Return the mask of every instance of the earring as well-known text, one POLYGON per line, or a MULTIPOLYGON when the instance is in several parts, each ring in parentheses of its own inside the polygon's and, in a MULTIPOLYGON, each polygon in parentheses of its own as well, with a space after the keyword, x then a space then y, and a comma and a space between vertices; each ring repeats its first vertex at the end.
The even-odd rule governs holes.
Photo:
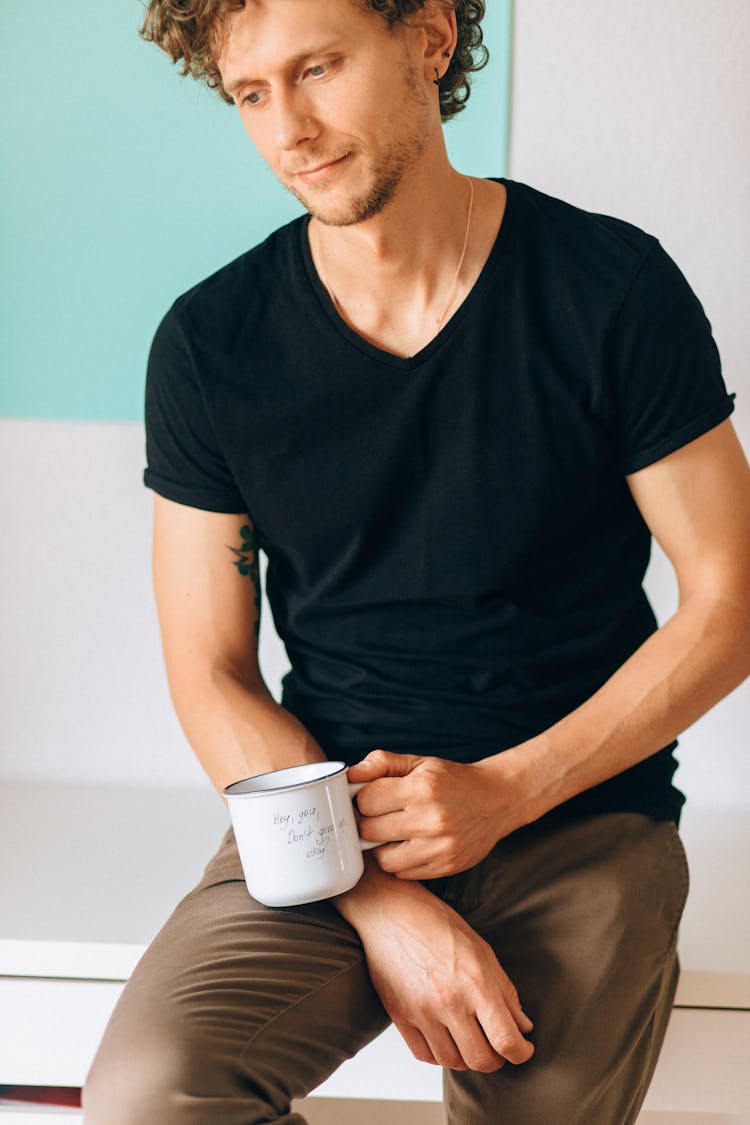
MULTIPOLYGON (((437 69, 438 68, 434 68, 436 76, 436 79, 432 82, 437 86, 439 86, 441 78, 437 69)), ((450 58, 450 52, 448 51, 443 52, 443 57, 450 58)))

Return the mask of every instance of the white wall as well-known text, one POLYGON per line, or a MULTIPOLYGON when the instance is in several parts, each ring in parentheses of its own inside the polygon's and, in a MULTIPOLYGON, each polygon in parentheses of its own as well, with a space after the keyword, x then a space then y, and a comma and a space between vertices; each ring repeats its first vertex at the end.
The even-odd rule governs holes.
MULTIPOLYGON (((0 420, 0 508, 3 514, 3 548, 0 552, 0 618, 4 622, 0 644, 0 779, 102 784, 210 786, 183 735, 172 710, 163 665, 151 584, 150 553, 152 496, 140 482, 145 456, 141 424, 10 420, 0 420)), ((270 624, 270 609, 264 605, 260 660, 274 690, 288 664, 270 624)))
MULTIPOLYGON (((735 424, 750 449, 749 338, 744 309, 750 251, 750 166, 743 152, 750 147, 750 79, 745 63, 750 43, 750 6, 743 0, 628 0, 627 4, 608 0, 517 0, 514 63, 514 108, 510 175, 586 207, 625 217, 657 235, 690 279, 714 326, 730 388, 738 393, 735 424)), ((140 483, 144 444, 138 424, 0 421, 0 506, 4 538, 0 559, 0 730, 0 778, 208 787, 172 713, 163 672, 150 581, 150 496, 140 483)), ((745 686, 684 735, 679 782, 695 805, 729 805, 748 801, 750 769, 744 743, 750 709, 750 688, 745 686)), ((286 661, 269 629, 270 612, 265 605, 260 658, 271 688, 276 689, 286 661)), ((668 568, 657 559, 648 583, 661 619, 672 611, 675 595, 668 568)))
POLYGON ((202 784, 203 773, 184 742, 169 703, 150 584, 150 496, 140 482, 144 455, 141 425, 7 420, 0 423, 0 480, 2 484, 3 549, 0 553, 0 607, 3 625, 0 653, 1 714, 0 776, 75 783, 96 782, 202 784))
MULTIPOLYGON (((733 421, 746 450, 750 451, 750 324, 747 309, 750 249, 750 5, 744 0, 568 0, 516 0, 510 176, 590 210, 616 215, 655 234, 683 271, 704 306, 720 350, 728 390, 738 393, 733 421)), ((747 682, 682 736, 677 782, 695 807, 750 803, 750 758, 746 752, 750 721, 750 686, 747 682)), ((677 605, 672 571, 657 548, 646 584, 659 618, 662 622, 677 605)))

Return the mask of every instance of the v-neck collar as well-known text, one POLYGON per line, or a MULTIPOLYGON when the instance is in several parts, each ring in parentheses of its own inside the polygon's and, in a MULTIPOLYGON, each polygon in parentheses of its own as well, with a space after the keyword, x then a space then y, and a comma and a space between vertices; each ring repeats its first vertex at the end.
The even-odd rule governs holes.
POLYGON ((299 246, 304 268, 323 312, 339 334, 358 350, 372 360, 391 367, 403 370, 412 370, 425 362, 453 336, 490 280, 496 269, 500 257, 501 243, 507 240, 508 217, 512 221, 514 182, 502 177, 487 177, 495 182, 503 184, 506 189, 506 204, 500 227, 488 256, 477 279, 461 304, 436 335, 422 348, 411 357, 398 356, 372 344, 361 336, 346 323, 337 310, 318 274, 311 253, 308 231, 310 219, 309 215, 303 218, 299 227, 299 246))

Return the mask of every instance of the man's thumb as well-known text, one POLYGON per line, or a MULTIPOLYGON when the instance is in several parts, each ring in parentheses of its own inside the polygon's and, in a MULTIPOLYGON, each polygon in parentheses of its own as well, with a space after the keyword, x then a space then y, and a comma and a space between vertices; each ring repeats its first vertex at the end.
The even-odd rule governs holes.
POLYGON ((417 759, 412 755, 394 753, 381 749, 377 749, 370 752, 362 761, 351 767, 348 772, 349 776, 352 780, 365 781, 387 776, 397 777, 406 775, 412 770, 417 759))

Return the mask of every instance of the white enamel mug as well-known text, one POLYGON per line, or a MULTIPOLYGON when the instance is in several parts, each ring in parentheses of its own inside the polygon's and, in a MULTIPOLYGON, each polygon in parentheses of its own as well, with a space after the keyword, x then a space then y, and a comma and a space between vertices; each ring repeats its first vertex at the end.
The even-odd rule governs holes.
POLYGON ((318 901, 343 893, 354 886, 364 872, 362 851, 378 845, 359 839, 352 800, 363 784, 348 783, 345 763, 336 760, 295 766, 259 775, 233 783, 223 790, 227 800, 246 883, 251 896, 264 905, 275 907, 298 905, 318 901))

